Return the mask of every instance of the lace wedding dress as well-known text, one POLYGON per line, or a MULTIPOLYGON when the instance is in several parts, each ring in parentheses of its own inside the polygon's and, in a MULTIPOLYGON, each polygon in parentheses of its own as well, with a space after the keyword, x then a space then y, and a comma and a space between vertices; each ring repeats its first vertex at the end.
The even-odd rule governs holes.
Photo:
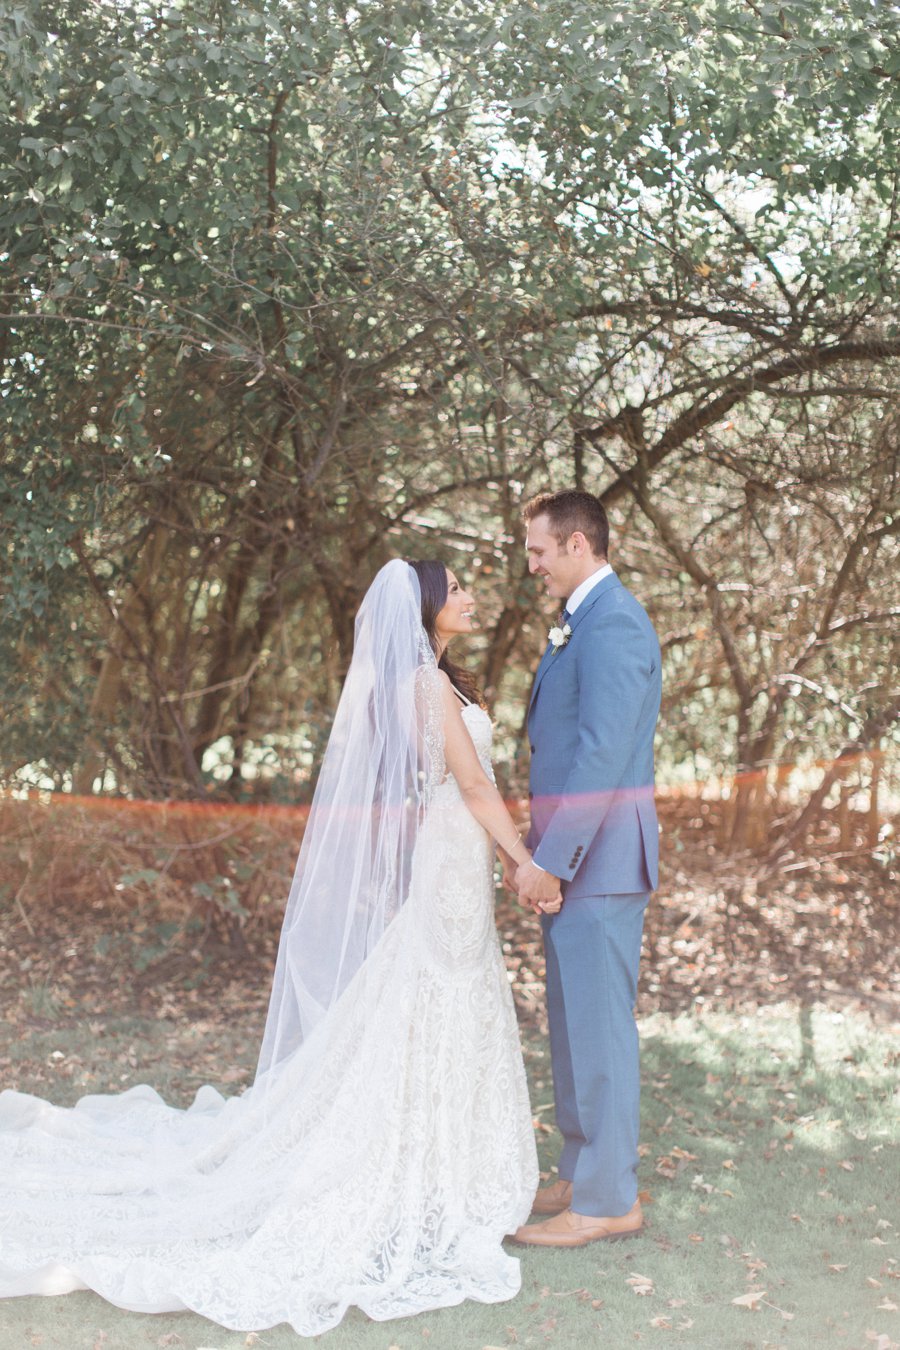
MULTIPOLYGON (((13 1091, 0 1094, 0 1295, 53 1294, 87 1287, 125 1309, 150 1312, 192 1309, 229 1329, 252 1330, 287 1322, 303 1336, 333 1327, 352 1304, 380 1321, 475 1299, 489 1303, 513 1297, 520 1286, 519 1264, 500 1244, 528 1216, 538 1178, 532 1124, 513 1003, 493 919, 492 845, 449 778, 435 787, 417 839, 409 897, 339 999, 279 1072, 275 1088, 226 1100, 207 1085, 186 1111, 171 1108, 146 1084, 114 1096, 87 1096, 69 1110, 13 1091)), ((491 723, 483 708, 469 704, 462 713, 485 769, 490 772, 491 723)))

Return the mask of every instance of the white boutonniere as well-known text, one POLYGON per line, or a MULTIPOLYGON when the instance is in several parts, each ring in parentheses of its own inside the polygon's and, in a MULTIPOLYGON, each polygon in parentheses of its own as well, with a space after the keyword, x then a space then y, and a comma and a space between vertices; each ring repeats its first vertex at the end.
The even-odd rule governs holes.
POLYGON ((571 626, 567 622, 563 627, 556 626, 550 629, 548 639, 552 645, 554 650, 553 655, 567 644, 572 632, 571 626))

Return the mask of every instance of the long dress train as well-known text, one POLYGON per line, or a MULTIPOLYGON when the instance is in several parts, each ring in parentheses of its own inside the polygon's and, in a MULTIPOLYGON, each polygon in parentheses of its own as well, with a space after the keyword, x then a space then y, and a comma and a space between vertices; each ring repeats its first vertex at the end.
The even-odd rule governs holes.
MULTIPOLYGON (((528 1215, 538 1177, 531 1117, 513 1002, 493 920, 492 846, 449 778, 435 789, 417 841, 409 898, 340 998, 281 1070, 274 1088, 227 1099, 205 1086, 187 1111, 170 1107, 146 1084, 119 1095, 84 1097, 71 1109, 11 1091, 0 1094, 0 1296, 61 1293, 88 1287, 119 1307, 148 1313, 190 1309, 228 1328, 252 1331, 286 1322, 304 1336, 334 1327, 352 1304, 379 1321, 475 1299, 488 1303, 514 1297, 520 1286, 519 1264, 500 1244, 528 1215)), ((462 711, 483 765, 490 772, 491 720, 471 704, 462 711)))

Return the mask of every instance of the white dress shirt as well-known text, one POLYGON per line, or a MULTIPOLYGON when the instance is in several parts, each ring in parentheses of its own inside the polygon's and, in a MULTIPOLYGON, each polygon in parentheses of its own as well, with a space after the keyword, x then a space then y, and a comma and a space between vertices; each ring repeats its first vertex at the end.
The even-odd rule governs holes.
POLYGON ((605 578, 613 573, 613 569, 608 562, 602 565, 594 572, 577 586, 568 599, 565 607, 570 616, 574 614, 578 607, 585 599, 597 584, 605 578))

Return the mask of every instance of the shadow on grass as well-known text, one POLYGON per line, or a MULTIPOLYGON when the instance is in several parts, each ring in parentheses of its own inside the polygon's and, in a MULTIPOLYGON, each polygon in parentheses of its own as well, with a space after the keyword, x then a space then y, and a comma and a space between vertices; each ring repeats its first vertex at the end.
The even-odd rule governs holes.
MULTIPOLYGON (((373 1324, 355 1311, 320 1341, 331 1350, 411 1350, 472 1350, 504 1346, 621 1347, 638 1342, 729 1350, 833 1346, 885 1350, 900 1339, 900 1251, 896 1224, 898 1038, 859 1015, 819 1007, 782 1005, 744 1016, 717 1012, 673 1018, 658 1013, 643 1022, 643 1136, 640 1184, 650 1195, 647 1232, 638 1240, 565 1252, 522 1252, 522 1293, 510 1303, 485 1307, 471 1304, 386 1325, 373 1324)), ((59 1299, 21 1299, 0 1304, 0 1350, 32 1346, 50 1350, 128 1350, 165 1346, 194 1350, 280 1350, 303 1343, 286 1326, 253 1334, 226 1332, 193 1314, 146 1316, 123 1313, 86 1292, 59 1299)), ((106 1027, 102 1063, 87 1028, 44 1029, 27 1047, 31 1063, 45 1062, 65 1040, 60 1070, 75 1060, 75 1071, 58 1084, 57 1100, 73 1100, 86 1076, 93 1091, 129 1085, 142 1076, 179 1100, 196 1085, 171 1073, 166 1060, 195 1029, 133 1019, 106 1027), (112 1068, 127 1062, 129 1084, 112 1068)), ((556 1152, 548 1051, 543 1039, 525 1044, 542 1162, 549 1174, 556 1152)), ((231 1059, 224 1044, 222 1063, 239 1064, 246 1035, 235 1025, 231 1059)))

